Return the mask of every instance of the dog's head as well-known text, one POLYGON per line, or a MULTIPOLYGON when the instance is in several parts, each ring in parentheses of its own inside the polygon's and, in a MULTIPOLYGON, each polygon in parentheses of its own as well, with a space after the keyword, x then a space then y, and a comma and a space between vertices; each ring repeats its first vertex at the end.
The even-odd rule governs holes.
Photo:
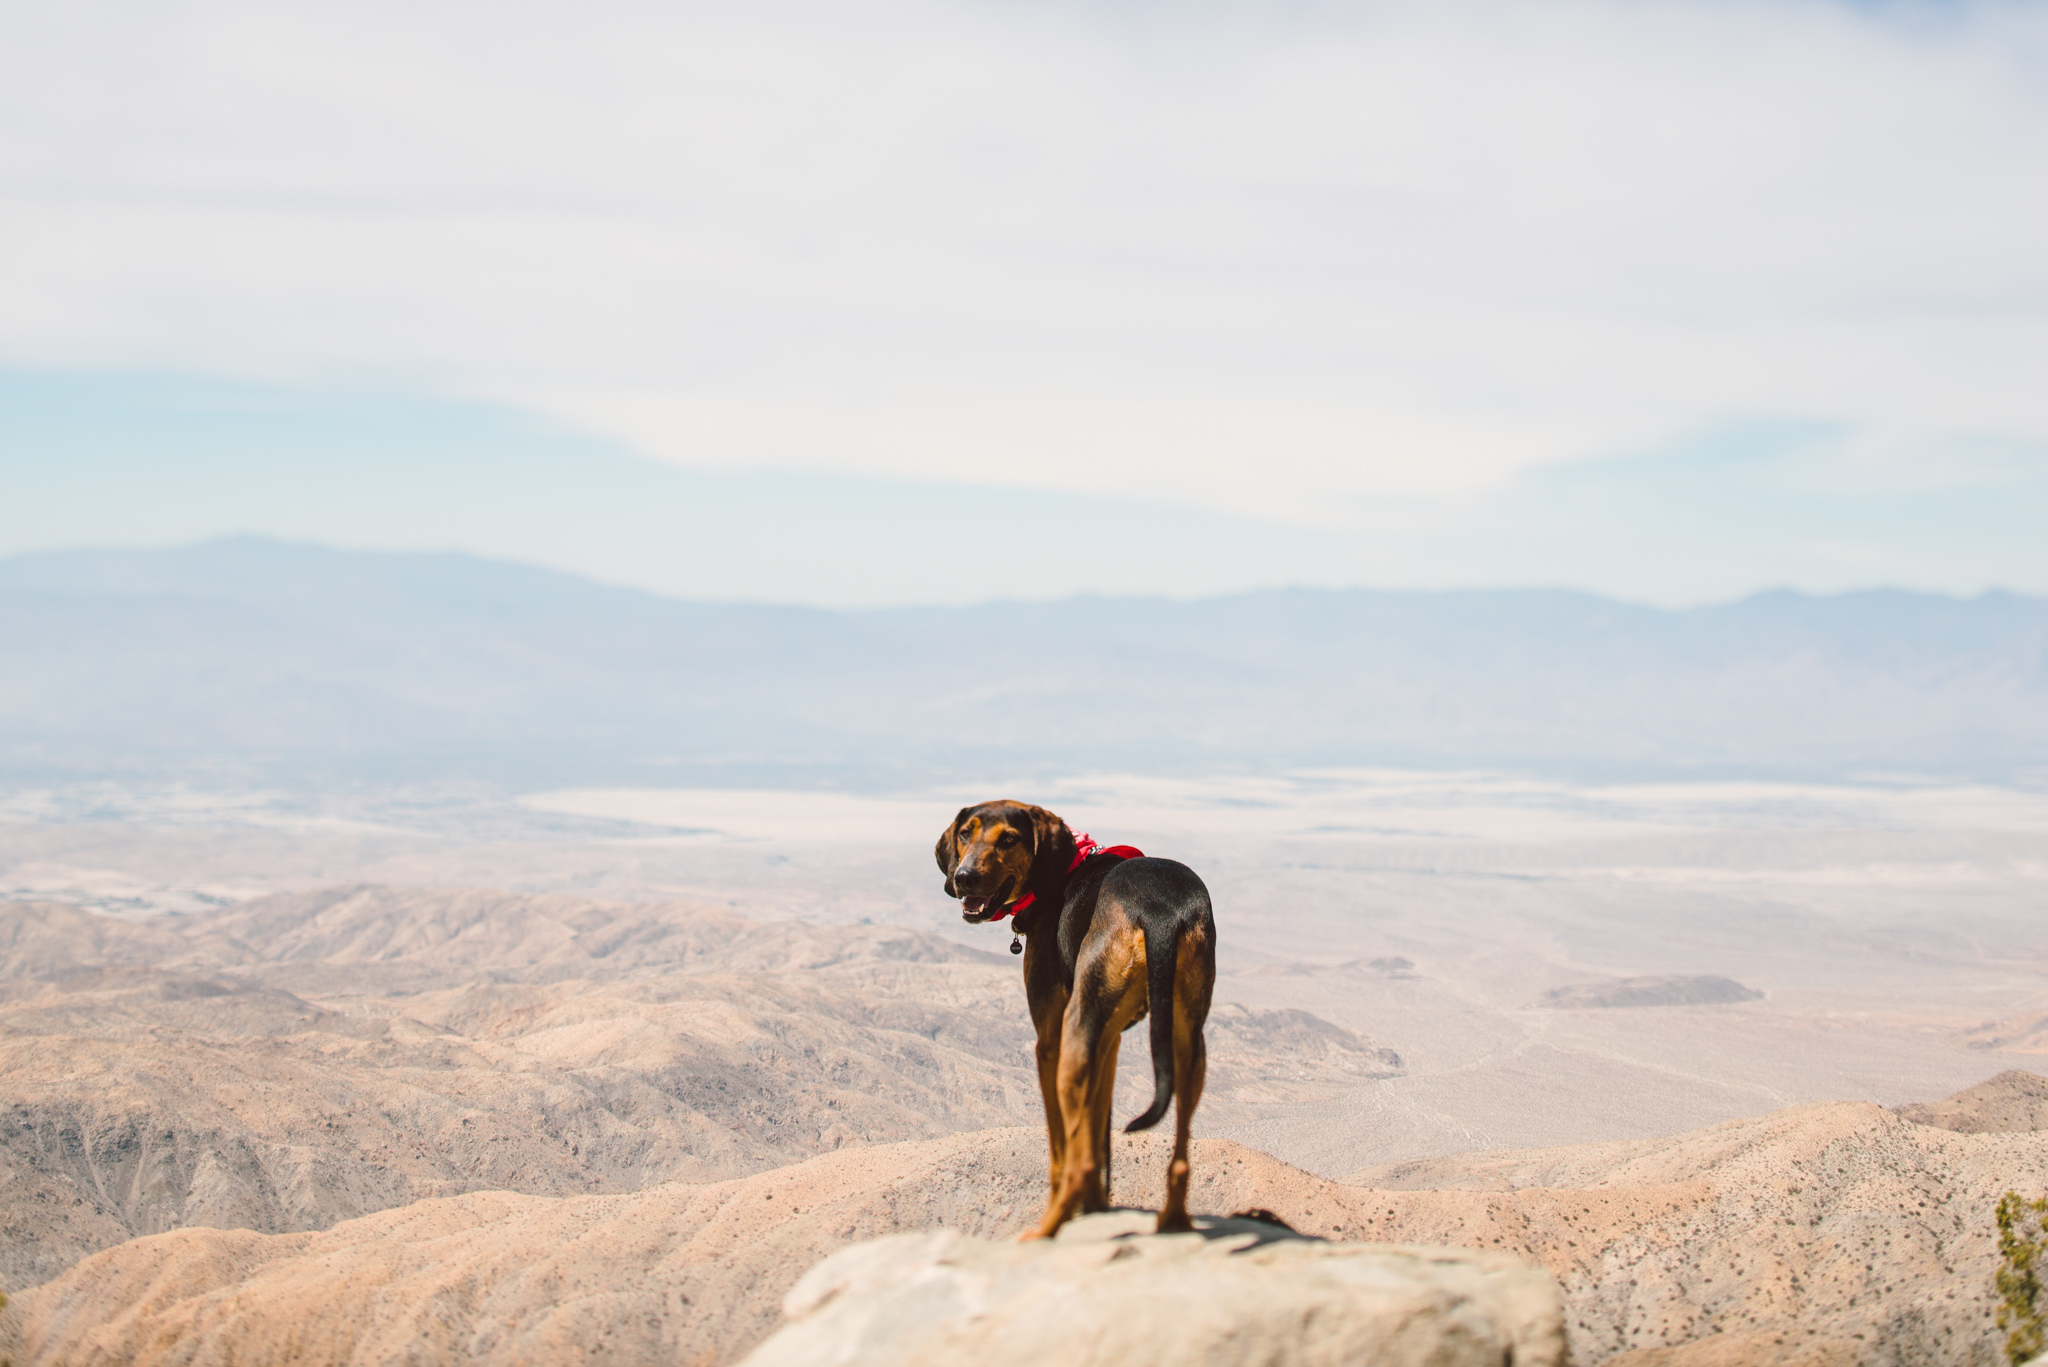
POLYGON ((993 801, 962 809, 938 839, 934 855, 946 878, 946 895, 961 898, 963 918, 970 923, 984 923, 1032 890, 1033 875, 1056 861, 1061 872, 1073 853, 1073 840, 1062 820, 1043 808, 1010 801, 993 801))

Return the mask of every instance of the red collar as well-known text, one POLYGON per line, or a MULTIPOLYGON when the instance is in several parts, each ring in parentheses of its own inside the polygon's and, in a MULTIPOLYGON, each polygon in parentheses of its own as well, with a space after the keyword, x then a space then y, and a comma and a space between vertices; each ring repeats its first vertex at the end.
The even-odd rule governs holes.
MULTIPOLYGON (((1142 851, 1133 846, 1123 845, 1103 847, 1085 833, 1076 837, 1077 851, 1067 870, 1070 874, 1092 855, 1099 853, 1125 859, 1143 857, 1142 851)), ((1026 910, 1035 903, 1035 893, 1027 894, 989 918, 992 923, 1026 910)))

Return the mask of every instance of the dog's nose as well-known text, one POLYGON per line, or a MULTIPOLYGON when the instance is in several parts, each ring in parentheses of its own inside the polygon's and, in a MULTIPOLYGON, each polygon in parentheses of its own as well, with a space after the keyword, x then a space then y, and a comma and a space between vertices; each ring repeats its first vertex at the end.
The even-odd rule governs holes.
POLYGON ((971 892, 975 890, 981 881, 982 873, 980 869, 962 867, 955 872, 953 881, 956 887, 964 892, 971 892))

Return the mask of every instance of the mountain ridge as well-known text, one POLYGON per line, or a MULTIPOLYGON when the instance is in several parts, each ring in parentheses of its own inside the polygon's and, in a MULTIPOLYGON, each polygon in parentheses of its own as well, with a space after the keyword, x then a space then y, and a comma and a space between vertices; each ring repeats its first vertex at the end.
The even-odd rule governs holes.
POLYGON ((0 766, 51 783, 211 772, 278 784, 466 779, 520 787, 613 784, 897 786, 998 773, 1251 771, 1307 767, 1482 767, 1621 775, 1835 776, 1882 771, 2012 778, 2048 770, 2048 601, 1995 591, 1964 600, 1884 589, 1819 598, 1779 590, 1716 606, 1668 611, 1564 590, 1406 592, 1288 588, 1193 600, 1097 598, 845 611, 681 600, 470 555, 336 551, 242 538, 177 551, 52 553, 0 561, 0 627, 11 665, 0 687, 0 766))

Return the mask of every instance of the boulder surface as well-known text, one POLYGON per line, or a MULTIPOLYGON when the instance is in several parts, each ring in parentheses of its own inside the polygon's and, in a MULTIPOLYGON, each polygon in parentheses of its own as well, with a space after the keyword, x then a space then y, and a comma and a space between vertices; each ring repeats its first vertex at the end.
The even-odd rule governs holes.
POLYGON ((1324 1241, 1253 1218, 1197 1219, 1196 1234, 1151 1235, 1152 1215, 1122 1211, 1073 1220, 1053 1242, 993 1242, 948 1230, 894 1235, 847 1246, 810 1270, 784 1298, 785 1325, 747 1358, 744 1367, 911 1367, 973 1362, 979 1367, 1037 1367, 1047 1363, 1174 1367, 1320 1367, 1369 1361, 1382 1367, 1564 1367, 1566 1350, 1561 1293, 1548 1273, 1505 1255, 1459 1249, 1324 1241))

